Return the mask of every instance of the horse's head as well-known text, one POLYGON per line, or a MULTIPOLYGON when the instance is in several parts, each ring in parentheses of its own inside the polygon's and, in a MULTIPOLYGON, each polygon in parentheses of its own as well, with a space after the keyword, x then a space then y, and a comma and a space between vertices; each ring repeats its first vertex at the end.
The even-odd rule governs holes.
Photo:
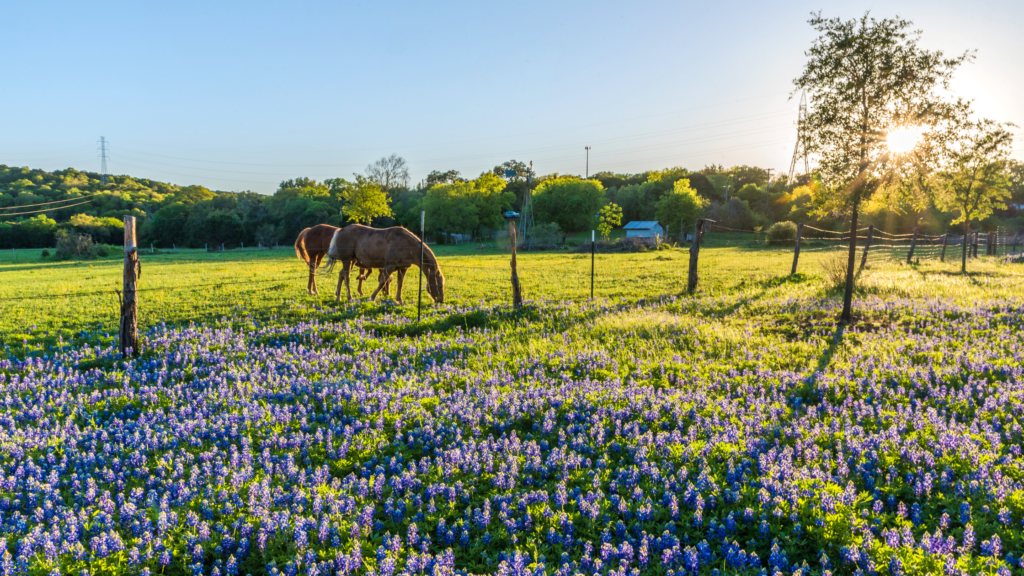
POLYGON ((444 303, 444 283, 445 279, 438 266, 434 265, 426 265, 424 269, 424 273, 427 278, 427 288, 428 294, 432 297, 435 302, 444 303))

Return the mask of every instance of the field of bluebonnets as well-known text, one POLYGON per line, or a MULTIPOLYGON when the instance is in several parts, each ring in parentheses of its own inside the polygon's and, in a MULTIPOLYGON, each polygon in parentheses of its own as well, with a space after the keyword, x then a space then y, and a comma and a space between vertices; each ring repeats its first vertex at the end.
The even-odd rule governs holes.
POLYGON ((110 344, 64 346, 0 361, 0 574, 253 574, 294 575, 501 574, 999 574, 1020 573, 1024 562, 1024 409, 1024 301, 1002 297, 991 286, 1020 285, 1020 274, 992 264, 990 272, 964 280, 936 273, 935 282, 957 282, 957 297, 909 298, 860 292, 857 324, 837 330, 838 300, 807 276, 718 294, 572 302, 534 301, 516 311, 503 304, 457 304, 429 308, 425 323, 414 323, 408 305, 352 306, 360 313, 286 324, 241 316, 206 325, 153 327, 144 338, 144 355, 122 361, 110 344))

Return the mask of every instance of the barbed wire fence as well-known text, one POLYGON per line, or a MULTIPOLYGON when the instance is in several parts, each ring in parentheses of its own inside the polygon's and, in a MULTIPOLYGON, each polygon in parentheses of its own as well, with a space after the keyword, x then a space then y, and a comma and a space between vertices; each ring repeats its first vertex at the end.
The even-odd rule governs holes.
MULTIPOLYGON (((705 247, 697 256, 698 286, 703 288, 727 259, 736 259, 715 242, 720 234, 747 240, 732 244, 751 251, 746 269, 731 278, 742 282, 745 276, 754 279, 779 278, 798 272, 821 272, 820 265, 829 258, 849 258, 849 232, 827 230, 807 225, 799 225, 796 239, 770 243, 765 232, 733 228, 706 219, 689 249, 705 247)), ((959 262, 966 242, 970 258, 1006 255, 1024 249, 1024 238, 1017 234, 971 232, 967 235, 914 233, 896 234, 870 226, 856 230, 856 264, 859 270, 874 264, 897 262, 912 263, 931 260, 959 262)), ((595 268, 579 266, 558 271, 560 283, 578 288, 567 298, 563 292, 547 289, 540 279, 549 265, 541 261, 531 261, 530 252, 519 252, 519 274, 529 300, 543 298, 589 300, 587 287, 594 282, 595 268)), ((485 295, 465 293, 461 282, 449 283, 445 288, 452 297, 463 300, 480 297, 480 301, 511 300, 508 264, 468 264, 461 260, 474 256, 437 258, 442 270, 458 271, 460 275, 484 276, 495 289, 485 295)), ((238 280, 238 273, 226 273, 223 281, 175 285, 139 287, 136 291, 143 294, 202 290, 209 292, 232 288, 245 287, 231 294, 279 291, 309 277, 305 274, 275 278, 238 280)), ((228 314, 246 307, 249 298, 216 305, 212 302, 183 314, 179 305, 170 324, 184 325, 211 321, 218 314, 228 314)), ((115 304, 120 292, 112 289, 0 297, 0 305, 33 300, 43 300, 110 297, 115 304)), ((596 268, 601 284, 630 281, 628 254, 616 254, 612 261, 600 253, 596 268)), ((664 267, 672 269, 677 294, 687 288, 688 272, 685 259, 676 258, 664 267)), ((200 249, 180 252, 142 248, 145 259, 173 256, 175 262, 191 261, 209 263, 210 259, 187 259, 188 252, 204 252, 200 249)), ((225 255, 273 251, 292 247, 260 247, 220 251, 225 255)), ((317 299, 313 306, 329 309, 332 297, 317 299)), ((290 301, 285 295, 280 306, 309 305, 290 301)), ((0 337, 6 343, 14 332, 0 332, 0 337)), ((637 284, 652 284, 637 273, 637 284)), ((722 286, 728 283, 719 279, 709 284, 722 286)), ((149 313, 147 317, 151 322, 159 317, 149 313)), ((318 271, 317 277, 334 276, 318 271)), ((591 261, 590 253, 579 257, 591 261)))

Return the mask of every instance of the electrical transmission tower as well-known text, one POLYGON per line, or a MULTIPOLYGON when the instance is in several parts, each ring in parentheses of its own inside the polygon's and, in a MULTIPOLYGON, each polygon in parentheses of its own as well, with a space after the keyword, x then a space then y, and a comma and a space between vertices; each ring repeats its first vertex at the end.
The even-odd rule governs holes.
POLYGON ((805 174, 810 174, 809 163, 806 148, 802 146, 801 138, 803 128, 807 113, 806 96, 806 91, 802 91, 799 108, 797 141, 795 147, 789 170, 787 185, 791 185, 794 180, 794 175, 796 164, 802 148, 805 170, 805 174))
POLYGON ((100 141, 101 169, 101 183, 106 185, 107 179, 107 144, 105 140, 105 137, 101 136, 100 141))
POLYGON ((527 174, 527 187, 524 196, 522 213, 520 219, 520 227, 519 234, 526 249, 529 248, 530 237, 529 236, 534 224, 534 220, 532 204, 532 194, 531 190, 532 184, 532 159, 527 174))

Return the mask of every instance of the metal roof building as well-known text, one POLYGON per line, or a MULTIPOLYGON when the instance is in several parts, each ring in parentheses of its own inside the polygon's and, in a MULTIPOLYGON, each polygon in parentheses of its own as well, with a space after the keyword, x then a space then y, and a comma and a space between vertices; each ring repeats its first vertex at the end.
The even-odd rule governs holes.
POLYGON ((631 221, 622 228, 626 231, 626 237, 653 237, 658 236, 664 238, 665 234, 663 227, 656 221, 631 221))

